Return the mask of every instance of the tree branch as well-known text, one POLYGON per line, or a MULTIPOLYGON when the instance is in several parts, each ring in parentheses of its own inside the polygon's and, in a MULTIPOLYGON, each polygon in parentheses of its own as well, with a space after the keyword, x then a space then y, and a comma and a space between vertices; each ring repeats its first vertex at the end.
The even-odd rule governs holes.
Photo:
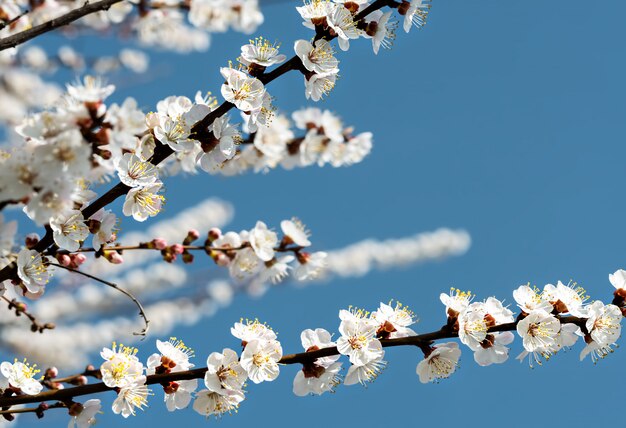
POLYGON ((134 335, 146 336, 149 329, 149 320, 142 305, 134 295, 112 282, 107 281, 85 272, 55 263, 49 263, 52 265, 57 267, 62 268, 71 272, 79 274, 108 286, 115 289, 130 298, 139 309, 139 315, 143 318, 145 326, 141 332, 133 332, 134 335))
MULTIPOLYGON (((107 386, 103 383, 93 384, 58 390, 48 391, 35 395, 25 395, 6 397, 0 397, 0 407, 7 407, 19 404, 35 403, 45 401, 65 401, 76 397, 104 392, 116 389, 107 386)), ((390 339, 379 339, 383 347, 410 346, 425 347, 437 340, 458 337, 458 333, 453 330, 448 324, 436 331, 402 338, 390 339)), ((171 373, 159 374, 147 376, 146 385, 165 384, 175 381, 197 379, 203 378, 208 368, 204 367, 191 370, 171 373)), ((284 355, 278 364, 297 364, 310 363, 319 358, 331 356, 339 354, 337 347, 327 347, 315 351, 284 355)), ((516 321, 491 327, 486 331, 493 332, 512 331, 516 329, 518 322, 522 319, 517 319, 516 321)), ((573 316, 558 317, 561 323, 569 323, 584 326, 586 319, 573 316)))
POLYGON ((44 330, 49 329, 55 329, 55 323, 43 323, 38 322, 34 315, 28 312, 25 304, 15 299, 11 300, 4 296, 1 296, 4 301, 8 303, 9 310, 14 309, 16 316, 25 315, 31 322, 31 331, 36 332, 43 333, 44 330))
POLYGON ((15 47, 38 36, 71 23, 87 15, 98 11, 107 10, 113 5, 124 0, 103 0, 93 3, 86 2, 82 7, 73 10, 61 16, 24 31, 15 34, 0 40, 0 51, 15 47))

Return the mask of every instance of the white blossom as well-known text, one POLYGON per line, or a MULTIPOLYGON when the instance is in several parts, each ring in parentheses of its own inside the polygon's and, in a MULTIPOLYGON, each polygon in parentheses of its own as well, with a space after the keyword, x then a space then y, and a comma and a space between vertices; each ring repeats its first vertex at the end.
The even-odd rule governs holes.
POLYGON ((101 407, 101 403, 99 399, 89 399, 82 404, 82 409, 79 414, 75 416, 71 416, 70 422, 67 428, 88 428, 96 424, 96 420, 95 418, 96 414, 100 412, 101 407))
POLYGON ((133 188, 127 193, 123 207, 123 211, 124 215, 133 217, 136 221, 143 222, 149 217, 156 216, 161 210, 165 198, 161 195, 156 194, 162 188, 162 183, 158 182, 145 187, 139 187, 133 188))
POLYGON ((229 390, 226 394, 221 394, 207 390, 203 390, 196 393, 196 398, 193 404, 193 409, 198 413, 205 416, 215 415, 216 416, 220 416, 225 413, 229 413, 236 410, 241 402, 244 400, 244 393, 241 391, 229 390))
POLYGON ((311 243, 308 238, 310 236, 310 232, 306 230, 306 226, 297 219, 295 218, 289 220, 285 220, 281 221, 281 228, 285 236, 292 242, 296 245, 302 247, 307 247, 311 245, 311 243))
POLYGON ((105 361, 100 367, 100 371, 102 375, 102 381, 109 387, 123 388, 137 383, 143 377, 143 365, 136 356, 137 349, 130 347, 113 343, 112 348, 103 348, 100 354, 105 361))
POLYGON ((253 63, 264 67, 268 67, 274 65, 279 64, 285 61, 286 57, 285 55, 279 53, 279 45, 270 42, 262 37, 257 37, 248 44, 241 47, 241 56, 240 60, 243 64, 248 65, 253 63))
POLYGON ((312 253, 298 252, 297 259, 299 263, 293 270, 293 277, 299 281, 303 281, 317 278, 326 266, 327 252, 317 251, 319 252, 312 253))
POLYGON ((265 92, 264 84, 256 78, 247 76, 245 73, 231 68, 221 68, 221 73, 226 81, 221 87, 221 93, 225 100, 234 104, 240 111, 251 111, 261 106, 265 92))
POLYGON ((554 348, 557 342, 557 337, 561 327, 559 320, 553 315, 542 310, 534 310, 517 324, 517 331, 523 341, 524 349, 529 352, 544 351, 549 351, 554 348))
POLYGON ((449 343, 438 344, 432 348, 431 352, 421 361, 417 364, 416 372, 421 383, 427 383, 448 377, 457 369, 461 351, 456 342, 447 342, 449 343))
POLYGON ((143 162, 137 155, 130 153, 125 153, 116 163, 116 167, 119 178, 121 182, 130 187, 145 187, 155 183, 158 179, 158 171, 156 167, 149 162, 143 162))
POLYGON ((73 210, 56 218, 51 219, 50 226, 53 231, 53 237, 56 244, 61 248, 72 252, 76 251, 80 248, 81 244, 89 235, 89 230, 84 221, 84 218, 82 212, 77 210, 73 210))
POLYGON ((18 253, 17 264, 17 273, 22 282, 31 293, 36 293, 48 283, 50 277, 50 273, 43 256, 35 250, 29 250, 25 248, 18 253))
POLYGON ((376 332, 376 328, 372 323, 365 320, 348 320, 341 321, 339 329, 341 336, 337 341, 337 346, 339 353, 348 356, 353 365, 361 366, 366 364, 371 361, 380 359, 384 353, 382 346, 379 340, 375 338, 376 332))
POLYGON ((257 221, 255 228, 250 231, 249 240, 254 251, 259 258, 264 261, 270 261, 274 256, 274 247, 278 244, 278 239, 276 233, 268 229, 265 223, 261 221, 257 221))
POLYGON ((414 26, 419 29, 425 24, 426 20, 430 7, 429 0, 411 0, 410 5, 404 17, 403 27, 406 33, 410 33, 409 32, 412 26, 414 26))
POLYGON ((215 352, 211 353, 207 359, 207 371, 204 377, 205 386, 211 391, 221 394, 227 394, 228 391, 241 391, 247 378, 247 373, 239 362, 239 358, 236 352, 230 349, 226 348, 221 353, 215 352))
POLYGON ((121 388, 116 399, 113 401, 112 409, 115 414, 121 414, 124 418, 128 418, 130 415, 135 416, 135 408, 142 410, 147 406, 147 397, 152 394, 145 384, 146 380, 146 376, 139 376, 133 382, 121 388))
POLYGON ((38 366, 26 364, 26 361, 22 362, 16 360, 14 363, 4 362, 0 363, 0 372, 4 378, 0 383, 0 385, 6 388, 6 383, 13 387, 21 390, 24 394, 31 395, 35 395, 41 392, 44 386, 34 377, 41 371, 36 368, 38 366))
POLYGON ((282 358, 282 348, 279 342, 275 340, 270 341, 264 340, 252 340, 246 344, 245 348, 241 356, 240 364, 246 371, 250 380, 257 384, 266 381, 272 381, 278 377, 279 373, 278 361, 282 358))

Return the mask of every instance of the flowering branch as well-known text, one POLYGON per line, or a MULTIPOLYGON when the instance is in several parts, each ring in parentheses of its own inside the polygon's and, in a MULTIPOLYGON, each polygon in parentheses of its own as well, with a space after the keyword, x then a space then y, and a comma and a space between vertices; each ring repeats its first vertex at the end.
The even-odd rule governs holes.
POLYGON ((71 23, 85 16, 98 11, 108 10, 113 5, 124 0, 101 0, 90 4, 87 0, 82 7, 73 10, 59 17, 43 23, 24 31, 15 34, 0 40, 0 51, 15 47, 32 39, 55 29, 71 23))
MULTIPOLYGON (((219 118, 225 115, 235 105, 227 100, 212 110, 190 128, 189 138, 195 139, 202 144, 211 144, 211 140, 215 138, 212 131, 208 128, 219 118)), ((82 217, 87 219, 122 195, 128 194, 134 188, 122 182, 120 182, 81 211, 82 217)), ((265 73, 264 69, 259 73, 255 73, 261 85, 269 83, 275 79, 291 70, 299 70, 304 73, 306 72, 301 58, 296 55, 269 73, 265 73)), ((169 141, 165 144, 157 138, 156 129, 152 129, 155 145, 153 154, 148 160, 152 165, 157 166, 175 152, 169 141)), ((353 25, 360 25, 365 17, 371 13, 386 6, 392 6, 396 4, 391 0, 376 0, 362 11, 353 16, 353 25)), ((48 227, 45 235, 31 250, 41 253, 51 246, 54 242, 52 229, 48 227)), ((17 279, 17 264, 13 262, 4 267, 0 272, 0 282, 9 279, 17 279)), ((320 29, 317 33, 323 32, 323 39, 330 40, 338 36, 332 33, 330 29, 317 25, 320 29)), ((93 133, 92 129, 88 129, 91 138, 95 140, 93 144, 99 144, 98 135, 93 133)), ((91 120, 92 125, 97 121, 91 120)), ((92 102, 91 109, 95 107, 92 102)), ((2 45, 0 40, 0 49, 2 45)))
MULTIPOLYGON (((0 398, 0 407, 7 407, 15 405, 57 400, 64 401, 82 396, 100 393, 116 389, 113 387, 109 387, 103 383, 97 383, 70 388, 48 391, 35 395, 24 395, 0 398)), ((448 324, 435 331, 407 337, 390 339, 380 339, 382 347, 415 346, 424 349, 430 346, 434 341, 449 338, 457 338, 458 334, 448 324)), ((208 367, 203 367, 184 371, 150 375, 146 379, 146 385, 165 384, 172 382, 204 378, 208 367)), ((334 346, 306 352, 284 355, 277 364, 304 364, 311 363, 320 358, 340 355, 338 348, 334 346)), ((520 320, 491 327, 487 331, 494 332, 515 331, 520 320)), ((586 319, 573 316, 559 317, 561 324, 573 324, 580 327, 585 325, 586 319)))
MULTIPOLYGON (((525 351, 517 357, 541 364, 563 348, 573 346, 582 336, 586 345, 579 356, 581 360, 590 354, 594 361, 609 354, 621 334, 621 322, 626 310, 626 270, 618 270, 608 278, 615 288, 612 304, 605 304, 598 300, 588 304, 584 289, 575 284, 546 284, 542 290, 524 284, 512 292, 520 311, 517 317, 494 296, 480 302, 472 302, 474 297, 471 293, 453 289, 449 295, 442 292, 439 299, 444 304, 448 322, 438 330, 418 335, 409 327, 416 322, 413 312, 398 302, 395 307, 381 303, 379 308, 372 313, 355 308, 339 311, 339 338, 334 342, 330 333, 323 329, 305 329, 300 336, 305 352, 285 355, 274 331, 257 320, 234 323, 231 332, 243 345, 241 356, 229 348, 208 355, 206 367, 196 369, 189 360, 195 353, 174 337, 168 342, 157 341, 158 352, 148 358, 146 368, 136 355, 137 349, 115 344, 110 349, 104 348, 100 355, 105 360, 100 369, 102 383, 41 392, 44 386, 55 386, 56 369, 48 369, 43 384, 35 379, 36 369, 23 362, 0 363, 0 386, 5 385, 0 407, 7 411, 13 405, 52 401, 71 403, 77 397, 113 390, 118 393, 112 407, 114 412, 126 417, 135 414, 135 408, 144 408, 150 393, 148 386, 158 384, 163 387, 169 411, 188 407, 195 392, 194 410, 203 415, 219 415, 236 409, 245 397, 244 385, 247 379, 256 384, 274 380, 280 375, 280 365, 301 364, 303 368, 295 375, 293 392, 299 396, 329 392, 341 382, 339 357, 346 356, 351 364, 343 381, 345 385, 372 382, 386 365, 384 348, 400 346, 417 346, 425 357, 418 363, 416 371, 422 384, 449 377, 457 368, 461 352, 456 342, 435 343, 441 339, 456 338, 474 352, 474 359, 481 367, 504 362, 509 358, 509 345, 514 339, 513 330, 521 337, 525 351), (204 378, 205 390, 196 392, 199 378, 204 378)), ((92 410, 83 416, 91 418, 100 407, 99 399, 86 402, 92 410)), ((92 367, 87 367, 92 376, 98 377, 92 367)))

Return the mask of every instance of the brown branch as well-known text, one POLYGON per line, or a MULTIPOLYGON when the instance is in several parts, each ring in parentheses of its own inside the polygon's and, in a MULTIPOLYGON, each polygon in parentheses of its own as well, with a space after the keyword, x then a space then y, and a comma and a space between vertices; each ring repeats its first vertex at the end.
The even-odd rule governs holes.
POLYGON ((88 273, 59 264, 50 262, 50 264, 57 267, 67 270, 71 272, 79 274, 96 281, 106 285, 120 292, 130 298, 133 302, 139 309, 139 314, 142 318, 145 325, 144 329, 140 332, 133 332, 134 335, 146 336, 149 329, 149 320, 142 305, 134 295, 112 282, 104 280, 88 273))
MULTIPOLYGON (((138 245, 133 246, 123 246, 103 247, 99 250, 92 248, 82 248, 76 251, 78 252, 86 252, 109 251, 118 251, 143 250, 164 251, 156 248, 138 245)), ((235 251, 239 251, 249 247, 247 244, 239 247, 218 247, 194 245, 182 245, 182 248, 187 251, 193 250, 212 251, 226 252, 235 251)), ((290 247, 279 246, 272 249, 276 252, 298 252, 305 248, 300 246, 290 247)))
POLYGON ((4 296, 1 296, 4 301, 8 303, 9 310, 14 309, 17 316, 25 315, 31 322, 31 331, 36 332, 43 333, 47 329, 54 329, 56 324, 52 323, 41 323, 37 321, 36 317, 27 311, 24 303, 20 302, 16 299, 11 300, 4 296))
POLYGON ((58 402, 54 404, 48 405, 43 403, 40 406, 31 408, 24 408, 16 409, 0 410, 0 415, 7 415, 29 413, 36 413, 39 418, 43 417, 43 412, 50 409, 61 408, 67 408, 67 405, 64 403, 58 402))
MULTIPOLYGON (((75 397, 99 393, 116 389, 107 386, 103 383, 93 384, 58 390, 48 391, 35 395, 25 395, 6 397, 0 397, 0 407, 8 407, 19 404, 35 403, 45 401, 66 401, 75 397)), ((421 348, 429 346, 436 340, 458 337, 458 333, 446 325, 439 330, 418 335, 394 339, 379 339, 383 347, 410 346, 416 346, 421 348)), ((147 376, 146 385, 165 384, 174 381, 197 379, 203 378, 208 368, 204 367, 191 370, 172 373, 158 374, 147 376)), ((281 358, 278 364, 297 364, 310 363, 319 358, 331 356, 339 354, 337 347, 329 347, 313 351, 286 355, 281 358)), ((488 329, 487 332, 515 331, 520 318, 513 322, 499 325, 488 329)), ((561 323, 571 323, 580 326, 584 326, 586 319, 573 316, 558 317, 561 323)))
POLYGON ((4 38, 0 40, 0 51, 15 47, 40 35, 44 34, 53 30, 71 23, 89 14, 99 11, 107 10, 113 5, 124 0, 103 0, 93 3, 86 2, 82 7, 73 10, 61 16, 26 30, 4 38))

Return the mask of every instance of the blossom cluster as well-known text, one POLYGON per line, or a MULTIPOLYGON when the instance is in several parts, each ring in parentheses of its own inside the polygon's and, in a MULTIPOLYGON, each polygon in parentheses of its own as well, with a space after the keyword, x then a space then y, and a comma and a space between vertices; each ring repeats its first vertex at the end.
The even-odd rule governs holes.
MULTIPOLYGON (((282 281, 292 270, 295 281, 304 281, 314 279, 320 274, 326 263, 326 253, 321 251, 310 253, 304 250, 312 244, 309 239, 310 233, 300 221, 295 219, 281 221, 282 239, 262 221, 258 221, 253 229, 237 232, 231 231, 224 233, 218 228, 211 228, 202 247, 189 245, 200 238, 199 232, 191 230, 181 244, 169 244, 162 238, 156 238, 149 242, 139 244, 135 249, 150 249, 160 251, 164 260, 171 263, 180 255, 185 263, 193 263, 194 257, 190 251, 201 250, 211 257, 218 266, 227 267, 231 278, 240 283, 251 284, 257 288, 282 281)), ((149 181, 155 177, 147 169, 153 168, 151 164, 138 161, 134 155, 126 154, 123 158, 129 162, 120 167, 122 183, 138 185, 129 191, 123 210, 136 217, 151 214, 150 205, 158 195, 145 196, 159 185, 149 181)), ((86 260, 84 254, 76 252, 92 231, 87 227, 80 211, 74 211, 71 216, 51 223, 55 243, 63 252, 57 253, 56 259, 62 266, 77 267, 86 260)), ((39 298, 43 293, 52 273, 50 267, 53 257, 44 255, 35 250, 25 247, 17 255, 16 262, 19 281, 13 283, 19 293, 31 298, 39 298)), ((98 231, 93 234, 93 251, 106 258, 112 263, 123 263, 123 257, 115 246, 102 246, 115 240, 115 236, 111 231, 115 223, 113 214, 100 221, 98 231), (100 232, 105 235, 111 238, 102 238, 100 232)))
MULTIPOLYGON (((594 361, 609 354, 621 333, 621 321, 626 308, 626 271, 621 269, 608 276, 615 289, 613 303, 605 304, 600 301, 589 302, 584 290, 575 284, 547 284, 542 290, 525 284, 514 290, 513 295, 520 312, 517 317, 494 296, 481 302, 473 301, 473 294, 454 289, 448 294, 442 293, 440 298, 445 307, 447 322, 439 331, 419 335, 411 327, 416 321, 415 314, 402 304, 382 304, 373 312, 355 308, 339 311, 339 337, 334 341, 330 332, 321 328, 304 330, 300 335, 304 353, 284 356, 282 346, 272 328, 257 320, 242 320, 232 325, 231 334, 241 342, 242 350, 240 354, 229 348, 209 354, 204 369, 195 369, 190 359, 195 353, 181 341, 173 337, 167 342, 157 340, 157 352, 149 357, 145 366, 137 356, 137 349, 121 345, 103 349, 101 353, 104 362, 96 373, 89 367, 85 373, 101 379, 106 386, 117 391, 117 396, 112 405, 113 412, 126 418, 147 407, 148 397, 154 394, 147 385, 158 383, 162 386, 167 410, 173 411, 191 406, 199 414, 218 416, 236 411, 245 398, 247 381, 257 384, 274 380, 280 375, 280 364, 302 364, 293 381, 293 391, 297 396, 318 395, 333 391, 342 382, 346 385, 371 383, 386 366, 384 346, 413 345, 421 349, 425 357, 417 364, 416 372, 422 384, 448 378, 459 366, 461 350, 456 342, 435 343, 439 340, 454 337, 473 351, 475 361, 482 366, 506 362, 515 330, 521 338, 524 350, 518 359, 531 355, 531 362, 541 363, 563 348, 573 346, 580 336, 587 343, 580 356, 581 360, 590 353, 594 361), (341 374, 342 364, 339 360, 343 356, 351 363, 344 378, 341 374), (205 388, 197 392, 199 377, 203 378, 205 388)), ((84 374, 55 381, 57 369, 47 369, 42 381, 34 378, 38 371, 35 367, 17 361, 0 363, 0 387, 5 390, 3 396, 22 395, 37 395, 44 386, 59 390, 64 381, 83 386, 87 381, 84 374)), ((100 406, 99 400, 93 400, 83 418, 86 405, 64 403, 79 428, 93 422, 93 408, 100 406)), ((257 230, 251 232, 254 251, 270 257, 265 228, 257 224, 257 230)))
POLYGON ((226 175, 239 174, 249 170, 266 171, 279 165, 286 169, 292 169, 296 167, 304 167, 315 164, 322 166, 329 164, 334 167, 347 166, 360 162, 370 153, 372 146, 372 134, 368 132, 352 135, 352 128, 344 126, 341 120, 330 111, 311 107, 295 111, 292 115, 293 123, 284 115, 277 113, 267 127, 259 127, 252 140, 251 144, 241 145, 233 157, 222 165, 219 173, 226 175), (304 137, 297 137, 291 128, 295 123, 295 128, 305 132, 304 137))

